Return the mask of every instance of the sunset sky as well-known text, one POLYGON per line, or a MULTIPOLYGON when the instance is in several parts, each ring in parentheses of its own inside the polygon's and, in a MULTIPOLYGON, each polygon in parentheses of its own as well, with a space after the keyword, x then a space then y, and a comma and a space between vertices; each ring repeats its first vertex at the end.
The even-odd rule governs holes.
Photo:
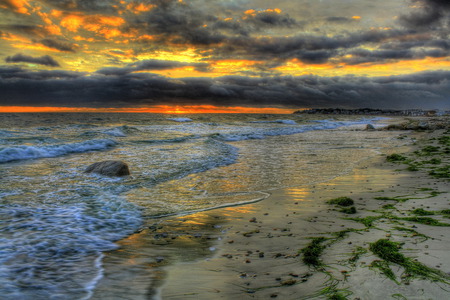
POLYGON ((444 0, 151 0, 0 0, 0 111, 108 111, 159 112, 237 112, 286 112, 309 107, 450 109, 450 1, 444 0))

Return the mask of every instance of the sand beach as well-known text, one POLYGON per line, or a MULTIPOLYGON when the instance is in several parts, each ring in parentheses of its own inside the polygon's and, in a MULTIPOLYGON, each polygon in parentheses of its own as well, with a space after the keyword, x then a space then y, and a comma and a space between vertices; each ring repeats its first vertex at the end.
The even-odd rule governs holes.
MULTIPOLYGON (((450 295, 449 215, 448 156, 448 129, 392 131, 397 139, 412 141, 405 144, 381 148, 376 155, 360 161, 346 173, 320 183, 267 191, 262 200, 254 203, 156 219, 153 224, 119 242, 120 249, 105 254, 103 261, 104 273, 91 299, 366 299, 447 299, 450 295), (341 197, 351 198, 354 203, 349 206, 330 204, 330 200, 341 197), (384 255, 384 250, 393 252, 384 255)), ((387 132, 379 130, 364 133, 375 139, 387 132)), ((342 139, 349 132, 335 131, 342 139)))

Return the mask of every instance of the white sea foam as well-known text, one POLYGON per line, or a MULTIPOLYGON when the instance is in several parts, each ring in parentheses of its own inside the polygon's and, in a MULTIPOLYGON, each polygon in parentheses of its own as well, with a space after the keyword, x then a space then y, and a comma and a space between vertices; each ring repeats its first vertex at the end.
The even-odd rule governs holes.
POLYGON ((118 248, 113 242, 128 235, 138 228, 141 224, 140 211, 136 206, 127 202, 124 198, 108 194, 103 195, 75 205, 50 205, 39 207, 3 206, 0 210, 0 230, 3 234, 0 240, 0 263, 2 294, 7 299, 29 299, 30 294, 40 299, 51 299, 55 294, 69 295, 75 299, 87 299, 102 276, 101 252, 118 248), (98 209, 92 211, 93 206, 98 209), (37 291, 36 286, 41 287, 37 291))
POLYGON ((91 151, 95 151, 104 150, 116 145, 115 141, 107 139, 101 139, 97 140, 92 140, 76 143, 54 145, 42 146, 26 146, 24 145, 0 149, 0 163, 10 162, 10 161, 30 159, 43 158, 56 157, 74 153, 81 153, 91 151))
POLYGON ((293 120, 287 119, 279 119, 281 120, 267 121, 253 121, 249 123, 276 123, 290 125, 294 125, 298 124, 293 120))
POLYGON ((126 137, 126 134, 119 128, 113 128, 115 129, 111 129, 104 132, 105 134, 116 137, 126 137))
MULTIPOLYGON (((289 126, 265 128, 241 128, 240 132, 220 133, 210 135, 214 138, 227 142, 258 139, 263 139, 272 136, 289 135, 301 133, 309 131, 320 130, 334 129, 346 126, 349 126, 366 124, 374 119, 365 120, 349 121, 343 121, 325 120, 313 121, 313 123, 317 123, 319 124, 305 125, 289 126)), ((272 123, 276 121, 258 121, 258 123, 272 123)), ((288 122, 283 124, 295 125, 288 122)), ((282 121, 291 121, 289 120, 279 120, 282 121)))
POLYGON ((192 122, 193 120, 189 118, 169 118, 168 120, 174 121, 177 122, 192 122))

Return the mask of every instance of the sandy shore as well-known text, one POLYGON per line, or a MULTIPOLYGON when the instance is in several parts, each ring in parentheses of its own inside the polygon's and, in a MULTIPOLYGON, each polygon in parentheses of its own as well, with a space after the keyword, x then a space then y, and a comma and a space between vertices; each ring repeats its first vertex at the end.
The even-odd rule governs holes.
MULTIPOLYGON (((430 144, 437 145, 438 141, 429 138, 442 136, 444 129, 432 132, 416 132, 406 131, 399 134, 418 139, 418 144, 394 149, 361 163, 349 173, 322 184, 272 191, 269 197, 257 203, 156 220, 152 226, 120 242, 120 249, 107 255, 104 261, 105 273, 92 299, 270 299, 450 299, 450 251, 450 238, 446 224, 450 221, 442 211, 450 209, 448 179, 429 176, 429 166, 425 164, 416 171, 408 171, 405 164, 386 161, 386 155, 394 153, 411 153, 430 144), (398 264, 385 261, 370 250, 372 244, 381 239, 398 242, 398 250, 411 261, 417 261, 435 270, 439 279, 411 274, 398 264), (323 249, 317 266, 304 264, 302 250, 307 247, 313 238, 321 238, 323 249), (354 200, 355 214, 343 213, 338 205, 327 204, 326 201, 337 197, 349 197, 354 200), (416 216, 413 211, 420 208, 435 215, 425 216, 439 221, 445 226, 433 226, 419 223, 411 218, 416 216), (388 279, 380 266, 390 269, 396 279, 388 279), (152 245, 151 250, 142 254, 145 245, 152 245)), ((434 153, 435 157, 440 157, 442 166, 449 165, 448 155, 434 153)), ((422 155, 419 160, 430 159, 422 155)))

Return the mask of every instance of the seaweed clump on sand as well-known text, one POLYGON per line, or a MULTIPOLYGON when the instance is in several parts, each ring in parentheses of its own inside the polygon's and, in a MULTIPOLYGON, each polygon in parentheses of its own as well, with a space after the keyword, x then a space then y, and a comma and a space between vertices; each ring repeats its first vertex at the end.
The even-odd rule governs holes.
POLYGON ((313 238, 311 242, 304 248, 299 251, 304 255, 302 259, 305 264, 309 266, 312 266, 317 267, 321 265, 320 257, 325 248, 323 244, 323 242, 327 239, 323 237, 319 237, 317 238, 313 238))
POLYGON ((399 154, 393 153, 395 154, 388 155, 386 158, 387 161, 390 162, 403 162, 407 160, 408 159, 404 156, 399 154))
POLYGON ((353 206, 354 202, 351 198, 347 197, 339 197, 327 201, 328 204, 341 206, 343 208, 339 210, 339 211, 343 213, 350 214, 354 214, 357 212, 355 207, 353 206))
POLYGON ((326 202, 329 204, 337 205, 341 206, 346 207, 354 205, 354 201, 351 198, 347 197, 340 197, 332 199, 326 202))
MULTIPOLYGON (((402 266, 405 270, 405 274, 401 278, 407 279, 420 277, 421 278, 448 283, 448 280, 450 276, 438 270, 429 267, 419 262, 405 256, 398 251, 401 248, 400 243, 393 242, 387 239, 381 239, 373 243, 371 243, 369 249, 376 255, 388 263, 393 263, 402 266)), ((381 270, 387 277, 395 281, 395 274, 389 271, 390 269, 387 264, 383 264, 381 270)))

